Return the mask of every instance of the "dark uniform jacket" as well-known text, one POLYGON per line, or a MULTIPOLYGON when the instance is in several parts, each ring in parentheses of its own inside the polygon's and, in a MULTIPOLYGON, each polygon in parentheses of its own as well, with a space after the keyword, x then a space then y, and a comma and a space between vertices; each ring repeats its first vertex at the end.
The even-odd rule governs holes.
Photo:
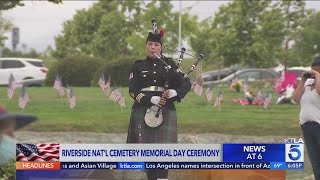
POLYGON ((164 92, 158 91, 142 91, 142 89, 147 87, 154 86, 162 87, 168 89, 173 89, 177 91, 177 96, 173 98, 168 99, 165 106, 170 109, 175 109, 174 103, 172 102, 176 101, 180 102, 183 97, 190 91, 191 85, 189 78, 183 78, 183 74, 177 72, 177 66, 175 62, 171 59, 167 58, 163 58, 167 64, 171 66, 171 68, 167 73, 166 71, 164 63, 159 59, 154 60, 147 57, 145 60, 138 60, 133 64, 131 72, 129 76, 129 94, 135 101, 132 108, 143 106, 149 107, 153 105, 150 101, 153 96, 160 96, 164 92), (166 81, 168 86, 166 88, 166 81))

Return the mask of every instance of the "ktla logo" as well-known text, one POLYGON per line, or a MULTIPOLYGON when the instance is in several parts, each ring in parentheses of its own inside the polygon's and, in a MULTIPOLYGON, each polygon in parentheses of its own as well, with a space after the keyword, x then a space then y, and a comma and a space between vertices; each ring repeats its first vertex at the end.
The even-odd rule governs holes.
POLYGON ((304 144, 285 144, 286 146, 286 150, 285 148, 286 154, 286 162, 304 162, 304 144))

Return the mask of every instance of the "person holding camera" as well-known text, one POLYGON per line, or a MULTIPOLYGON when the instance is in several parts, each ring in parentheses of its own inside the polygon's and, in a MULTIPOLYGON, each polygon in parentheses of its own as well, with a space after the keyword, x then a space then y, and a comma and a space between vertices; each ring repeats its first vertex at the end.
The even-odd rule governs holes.
POLYGON ((300 103, 300 123, 305 143, 310 160, 312 165, 314 176, 316 180, 320 180, 320 112, 320 55, 317 55, 311 65, 311 70, 303 73, 299 85, 293 93, 293 98, 296 103, 300 103))

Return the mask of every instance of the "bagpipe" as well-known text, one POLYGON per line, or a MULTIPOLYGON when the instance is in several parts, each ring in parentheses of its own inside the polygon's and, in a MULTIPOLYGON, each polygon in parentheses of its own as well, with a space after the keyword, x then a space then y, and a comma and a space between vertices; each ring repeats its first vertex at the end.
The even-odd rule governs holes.
MULTIPOLYGON (((181 52, 177 65, 178 68, 176 70, 177 73, 182 73, 184 78, 187 78, 191 72, 193 72, 195 68, 204 57, 204 54, 202 53, 197 57, 193 65, 188 69, 187 73, 183 73, 181 69, 180 68, 182 64, 183 58, 184 57, 183 54, 188 54, 186 53, 185 52, 186 49, 183 47, 180 49, 182 50, 177 52, 181 52)), ((158 59, 163 63, 167 72, 169 72, 169 69, 170 71, 172 67, 164 61, 161 57, 154 53, 154 54, 157 58, 158 59)), ((190 55, 193 57, 196 57, 192 55, 190 55)))
MULTIPOLYGON (((191 72, 193 72, 195 68, 204 57, 204 54, 202 53, 198 56, 197 57, 193 55, 186 52, 186 48, 182 47, 181 50, 177 50, 175 51, 180 52, 179 58, 177 64, 176 64, 177 66, 176 73, 182 73, 184 78, 187 78, 191 72), (187 73, 183 73, 181 69, 180 68, 182 64, 184 56, 184 54, 188 55, 196 59, 193 65, 188 69, 187 73)), ((154 54, 157 58, 159 60, 163 63, 167 73, 172 73, 172 69, 171 65, 167 64, 163 58, 162 58, 163 56, 161 51, 161 55, 157 55, 155 52, 154 54)), ((156 34, 159 33, 158 28, 157 30, 156 19, 154 18, 152 18, 151 23, 152 21, 153 28, 152 28, 154 33, 156 34)), ((170 50, 174 50, 176 49, 172 49, 170 50)), ((166 48, 169 49, 171 48, 166 48)), ((175 75, 174 73, 173 75, 175 75)))
MULTIPOLYGON (((190 80, 188 78, 189 74, 194 71, 194 70, 199 63, 203 60, 204 56, 203 52, 197 56, 192 55, 186 52, 186 48, 182 47, 181 50, 177 50, 177 52, 180 52, 179 58, 177 63, 176 64, 176 68, 171 67, 165 60, 165 58, 162 54, 162 51, 160 55, 159 55, 155 53, 154 54, 157 58, 159 60, 163 63, 165 70, 166 68, 166 73, 165 88, 166 90, 173 87, 169 85, 173 83, 179 83, 177 84, 183 83, 188 80, 190 84, 190 80), (185 74, 181 69, 182 63, 183 63, 183 59, 185 54, 195 58, 193 65, 189 68, 185 74)), ((145 116, 145 120, 146 124, 150 127, 157 127, 161 125, 163 121, 162 112, 162 107, 158 104, 159 105, 150 106, 152 107, 148 108, 145 116)), ((156 19, 152 18, 153 32, 156 34, 160 33, 159 32, 156 23, 156 19)), ((169 49, 171 48, 167 48, 165 49, 169 49)), ((173 50, 175 49, 170 49, 173 50)))

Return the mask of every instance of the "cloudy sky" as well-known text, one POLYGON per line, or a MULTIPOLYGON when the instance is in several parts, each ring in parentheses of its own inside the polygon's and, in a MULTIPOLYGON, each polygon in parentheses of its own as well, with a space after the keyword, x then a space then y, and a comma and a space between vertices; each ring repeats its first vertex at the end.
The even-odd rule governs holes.
MULTIPOLYGON (((89 1, 64 1, 63 4, 56 5, 45 1, 42 2, 38 1, 26 1, 24 7, 17 7, 7 11, 3 13, 4 17, 8 19, 16 26, 20 28, 20 42, 19 46, 21 47, 21 44, 26 44, 28 49, 31 48, 35 48, 39 51, 44 51, 48 45, 54 46, 54 36, 60 34, 62 30, 62 25, 65 20, 71 19, 78 9, 89 8, 95 2, 89 1)), ((192 6, 193 7, 190 13, 198 16, 200 20, 208 17, 213 15, 217 10, 220 5, 229 3, 226 1, 182 1, 182 9, 185 7, 192 6)), ((307 8, 314 8, 320 11, 320 2, 312 1, 307 1, 307 8)), ((172 1, 175 11, 178 11, 180 6, 180 1, 172 1)), ((9 38, 6 42, 6 47, 11 47, 11 34, 7 33, 9 38)))

